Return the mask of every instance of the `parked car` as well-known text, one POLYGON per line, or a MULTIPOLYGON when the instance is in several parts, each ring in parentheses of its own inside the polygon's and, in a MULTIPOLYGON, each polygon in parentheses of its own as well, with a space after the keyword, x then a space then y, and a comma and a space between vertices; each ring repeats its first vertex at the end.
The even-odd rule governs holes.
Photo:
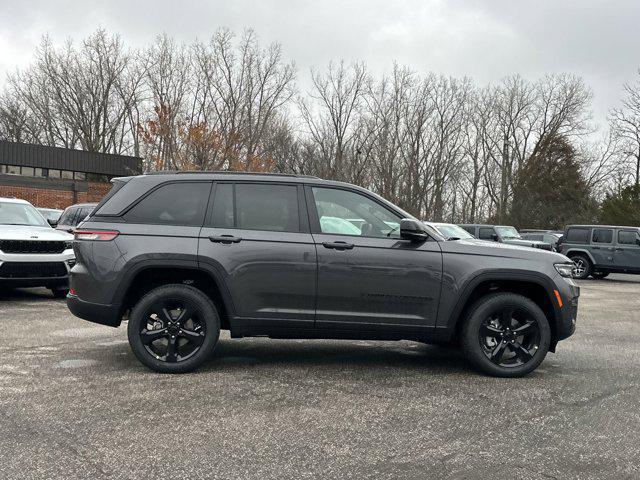
POLYGON ((478 224, 462 224, 458 225, 478 239, 487 240, 514 245, 537 248, 544 250, 552 250, 551 244, 541 241, 523 239, 515 227, 511 226, 478 224))
POLYGON ((562 245, 562 253, 570 258, 575 264, 574 277, 584 279, 590 276, 597 279, 605 278, 611 273, 627 273, 640 274, 640 227, 622 226, 581 225, 570 225, 566 227, 562 245))
POLYGON ((54 230, 37 210, 27 201, 0 197, 0 287, 45 287, 50 289, 55 297, 61 298, 67 295, 69 269, 75 262, 72 247, 73 236, 54 230))
POLYGON ((433 228, 442 236, 447 240, 458 239, 474 239, 476 238, 467 231, 459 226, 455 224, 432 222, 423 222, 427 225, 433 228))
POLYGON ((90 213, 96 207, 97 203, 84 203, 72 205, 66 208, 60 217, 55 229, 64 231, 69 233, 73 233, 75 229, 90 213))
POLYGON ((77 262, 71 273, 68 307, 75 316, 100 324, 118 326, 126 315, 129 344, 137 358, 146 366, 160 372, 185 372, 200 366, 214 350, 221 329, 228 329, 232 338, 259 336, 278 338, 406 339, 433 343, 458 341, 472 364, 487 374, 508 377, 523 376, 537 367, 558 342, 574 333, 579 290, 571 277, 573 265, 564 255, 490 242, 449 241, 396 206, 361 187, 304 176, 226 173, 151 174, 114 180, 113 189, 74 233, 77 262), (363 219, 359 227, 349 220, 363 219))
POLYGON ((57 209, 43 208, 36 208, 38 211, 52 227, 56 226, 60 217, 64 210, 57 209))
POLYGON ((549 243, 554 251, 559 251, 559 244, 563 234, 563 232, 554 231, 550 230, 539 230, 523 229, 519 231, 522 238, 526 240, 540 241, 545 243, 549 243))

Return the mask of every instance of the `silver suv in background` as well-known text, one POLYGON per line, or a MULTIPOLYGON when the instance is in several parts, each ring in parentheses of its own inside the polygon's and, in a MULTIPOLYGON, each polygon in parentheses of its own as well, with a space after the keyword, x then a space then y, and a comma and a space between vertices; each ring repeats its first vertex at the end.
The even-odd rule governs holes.
POLYGON ((8 198, 0 198, 0 287, 45 287, 50 289, 56 298, 66 297, 68 289, 68 272, 75 262, 71 234, 54 230, 39 212, 27 201, 8 198))
POLYGON ((590 276, 596 279, 604 278, 611 273, 625 273, 640 274, 640 228, 625 226, 579 225, 570 225, 566 227, 561 249, 562 253, 570 258, 575 264, 574 274, 576 278, 584 279, 590 276))
POLYGON ((500 225, 472 224, 462 224, 458 225, 477 238, 483 240, 495 241, 495 242, 535 248, 552 251, 552 245, 545 242, 533 240, 524 240, 516 228, 512 226, 500 225))

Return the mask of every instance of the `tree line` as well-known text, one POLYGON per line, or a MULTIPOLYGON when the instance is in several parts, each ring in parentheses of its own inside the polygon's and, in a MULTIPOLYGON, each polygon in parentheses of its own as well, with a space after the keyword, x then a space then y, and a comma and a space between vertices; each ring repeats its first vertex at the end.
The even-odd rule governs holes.
POLYGON ((159 35, 152 44, 140 49, 127 48, 119 37, 100 29, 76 45, 70 41, 58 48, 45 36, 29 66, 9 74, 0 97, 0 139, 143 157, 144 170, 222 170, 267 171, 304 174, 364 185, 417 216, 434 221, 514 223, 518 226, 557 228, 568 222, 593 221, 613 213, 606 206, 638 195, 640 180, 640 82, 623 85, 622 103, 611 110, 605 132, 596 133, 591 115, 592 91, 579 76, 558 73, 531 80, 514 74, 494 84, 478 85, 470 79, 418 72, 394 63, 389 74, 375 75, 362 63, 335 62, 311 70, 307 88, 299 88, 300 75, 294 63, 286 59, 279 44, 261 45, 253 30, 238 35, 221 28, 207 40, 182 45, 166 35, 159 35))

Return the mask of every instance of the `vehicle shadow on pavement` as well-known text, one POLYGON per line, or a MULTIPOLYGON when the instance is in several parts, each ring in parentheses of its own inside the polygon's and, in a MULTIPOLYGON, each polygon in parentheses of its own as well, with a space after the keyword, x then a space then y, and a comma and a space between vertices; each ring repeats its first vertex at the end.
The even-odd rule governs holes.
POLYGON ((221 340, 210 360, 205 363, 201 370, 229 371, 251 367, 277 366, 281 365, 311 367, 318 367, 322 369, 343 369, 347 367, 377 370, 381 368, 410 369, 429 369, 447 371, 469 371, 470 367, 459 350, 405 341, 397 342, 304 340, 264 340, 221 340))
MULTIPOLYGON (((0 288, 0 301, 9 301, 50 300, 54 300, 54 298, 50 291, 42 288, 8 289, 0 288)), ((63 298, 58 301, 63 302, 63 298)))

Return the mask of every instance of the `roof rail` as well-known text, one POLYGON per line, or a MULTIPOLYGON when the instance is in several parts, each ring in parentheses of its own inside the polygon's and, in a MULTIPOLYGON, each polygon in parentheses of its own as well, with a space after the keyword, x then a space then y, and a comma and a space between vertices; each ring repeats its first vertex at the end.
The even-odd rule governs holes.
POLYGON ((308 175, 268 172, 257 172, 235 171, 195 171, 179 171, 173 170, 171 171, 158 171, 145 173, 144 175, 158 175, 181 174, 204 174, 227 175, 246 175, 269 176, 293 177, 298 178, 312 178, 317 179, 320 177, 308 175))

